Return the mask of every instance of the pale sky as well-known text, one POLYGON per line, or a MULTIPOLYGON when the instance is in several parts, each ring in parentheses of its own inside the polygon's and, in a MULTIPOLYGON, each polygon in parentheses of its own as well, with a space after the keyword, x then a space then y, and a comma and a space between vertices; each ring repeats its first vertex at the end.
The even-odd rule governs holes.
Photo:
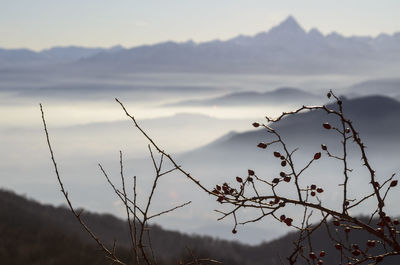
POLYGON ((169 40, 180 41, 192 40, 202 42, 217 39, 226 40, 239 34, 252 35, 262 31, 266 31, 283 20, 289 15, 293 15, 306 31, 314 27, 326 34, 334 31, 346 35, 376 35, 382 32, 391 34, 400 30, 400 0, 272 0, 128 0, 0 0, 0 48, 27 48, 38 50, 55 46, 65 46, 70 45, 108 47, 119 44, 129 47, 160 42, 169 40))

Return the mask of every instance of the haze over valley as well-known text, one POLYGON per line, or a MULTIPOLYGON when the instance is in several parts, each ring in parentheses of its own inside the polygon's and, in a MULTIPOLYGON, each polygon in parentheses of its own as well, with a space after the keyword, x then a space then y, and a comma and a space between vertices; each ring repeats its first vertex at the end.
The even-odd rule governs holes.
MULTIPOLYGON (((40 117, 39 102, 43 104, 56 157, 66 187, 75 205, 95 211, 124 217, 123 208, 108 186, 96 163, 102 163, 114 180, 118 181, 119 150, 123 150, 127 177, 137 176, 141 195, 150 188, 150 177, 153 171, 145 139, 127 118, 114 98, 121 100, 152 138, 203 183, 209 187, 225 182, 234 182, 234 177, 245 175, 250 168, 270 179, 281 169, 269 149, 261 150, 255 146, 261 141, 268 141, 269 135, 262 130, 253 128, 253 121, 266 122, 265 116, 274 117, 306 104, 336 106, 325 96, 330 89, 342 97, 346 114, 353 120, 367 146, 373 164, 382 178, 399 171, 398 160, 400 129, 398 119, 400 112, 400 33, 365 36, 344 36, 339 33, 322 34, 317 28, 305 31, 292 15, 279 24, 264 32, 249 36, 241 35, 225 40, 176 42, 172 41, 128 48, 117 45, 111 48, 56 47, 39 51, 24 49, 0 49, 0 147, 1 187, 52 205, 64 204, 51 166, 40 117)), ((221 207, 215 200, 201 191, 182 176, 175 174, 162 180, 154 208, 154 212, 191 200, 191 205, 161 218, 158 223, 167 229, 237 240, 253 245, 282 236, 289 230, 278 223, 266 226, 266 221, 239 227, 237 236, 232 234, 232 220, 216 221, 219 215, 212 210, 221 207)), ((324 143, 335 151, 338 138, 322 129, 321 124, 332 119, 324 115, 302 113, 295 117, 285 119, 276 125, 293 148, 300 147, 296 154, 299 165, 305 164, 324 143)), ((304 180, 322 185, 338 186, 339 165, 324 157, 304 180)), ((363 194, 356 188, 368 185, 356 150, 352 149, 352 161, 355 171, 352 186, 358 199, 363 194)), ((326 204, 334 207, 340 188, 324 195, 326 204)), ((395 203, 400 198, 391 196, 388 206, 395 214, 400 215, 395 203)), ((255 213, 248 210, 240 218, 251 218, 255 213)))

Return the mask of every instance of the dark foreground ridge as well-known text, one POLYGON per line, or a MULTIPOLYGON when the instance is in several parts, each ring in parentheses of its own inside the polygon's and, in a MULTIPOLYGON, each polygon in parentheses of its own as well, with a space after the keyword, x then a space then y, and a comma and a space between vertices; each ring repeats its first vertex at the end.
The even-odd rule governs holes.
MULTIPOLYGON (((6 190, 0 190, 0 203, 2 207, 0 214, 0 258, 1 264, 15 265, 30 264, 79 264, 109 264, 110 262, 85 233, 78 224, 68 209, 41 204, 6 190)), ((249 246, 223 240, 214 239, 210 237, 191 236, 162 229, 158 226, 151 226, 151 232, 153 247, 160 265, 178 264, 179 260, 187 258, 186 247, 190 248, 199 257, 207 257, 216 259, 230 265, 240 264, 242 265, 281 264, 292 249, 292 243, 296 238, 296 233, 291 233, 279 239, 256 246, 249 246)), ((118 253, 122 260, 130 261, 128 230, 125 222, 111 215, 84 212, 82 216, 97 235, 108 244, 112 244, 113 240, 117 239, 118 253)), ((339 264, 338 256, 330 241, 326 239, 325 231, 319 231, 312 239, 318 247, 326 251, 328 257, 323 264, 339 264)), ((364 238, 354 230, 351 238, 361 246, 370 238, 364 238)), ((381 264, 391 265, 400 264, 400 257, 386 258, 381 264)))

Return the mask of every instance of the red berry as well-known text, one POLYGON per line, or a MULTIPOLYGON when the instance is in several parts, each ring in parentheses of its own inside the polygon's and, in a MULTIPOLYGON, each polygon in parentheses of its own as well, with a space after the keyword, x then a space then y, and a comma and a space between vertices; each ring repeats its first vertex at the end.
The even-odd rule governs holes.
POLYGON ((397 180, 393 180, 392 182, 391 180, 390 186, 393 187, 397 186, 398 182, 397 180))
POLYGON ((251 176, 255 175, 255 172, 253 170, 249 169, 248 171, 248 175, 251 176))
POLYGON ((256 146, 263 149, 265 149, 267 147, 267 146, 268 145, 263 142, 260 143, 256 146))
POLYGON ((346 233, 349 233, 351 231, 350 227, 346 227, 345 230, 346 233))
POLYGON ((221 190, 221 186, 220 185, 216 185, 216 189, 220 191, 221 190))
POLYGON ((326 254, 326 252, 322 250, 323 251, 320 251, 319 255, 320 257, 324 257, 326 254))
POLYGON ((358 249, 356 249, 352 251, 352 254, 355 256, 359 256, 361 253, 362 252, 358 249))
POLYGON ((317 194, 313 191, 311 191, 311 196, 315 196, 317 194))
POLYGON ((291 218, 287 218, 283 221, 285 222, 287 226, 291 226, 292 225, 292 221, 293 221, 291 218))
POLYGON ((316 185, 314 184, 312 184, 310 188, 313 190, 317 189, 316 188, 316 185))
POLYGON ((379 188, 380 186, 378 182, 376 181, 375 180, 374 185, 375 187, 379 188))
POLYGON ((331 129, 332 128, 330 124, 326 122, 326 123, 323 124, 323 128, 327 129, 331 129))
POLYGON ((234 228, 232 231, 233 234, 236 234, 237 232, 236 228, 235 230, 234 228))
POLYGON ((290 182, 291 178, 292 177, 286 176, 285 176, 283 180, 286 182, 290 182))
POLYGON ((327 150, 327 146, 324 144, 321 145, 322 150, 326 151, 327 150))
POLYGON ((217 201, 220 202, 222 202, 224 198, 224 196, 218 196, 218 197, 217 201))
POLYGON ((342 248, 341 244, 337 243, 335 246, 335 247, 337 250, 341 250, 342 248))
POLYGON ((314 252, 310 252, 309 255, 310 258, 312 259, 316 259, 316 256, 314 252))
POLYGON ((337 220, 334 220, 333 223, 335 226, 339 226, 340 224, 341 223, 337 220))
POLYGON ((317 265, 322 265, 323 264, 323 260, 318 260, 317 265))
POLYGON ((280 176, 283 177, 287 176, 286 175, 286 173, 282 172, 280 172, 280 176))
POLYGON ((321 158, 321 153, 319 152, 314 155, 314 159, 317 160, 321 158))
POLYGON ((275 157, 279 158, 281 155, 280 153, 275 151, 274 153, 273 153, 275 157))
POLYGON ((367 246, 370 247, 374 247, 375 245, 375 241, 373 240, 368 240, 367 242, 367 246))
POLYGON ((282 167, 285 167, 287 163, 286 161, 282 161, 281 164, 282 167))
POLYGON ((345 133, 350 133, 351 132, 350 128, 346 128, 345 131, 345 133))
POLYGON ((317 192, 319 193, 323 193, 321 192, 325 191, 321 188, 317 188, 317 192))
POLYGON ((271 181, 275 184, 278 184, 279 182, 279 178, 275 178, 271 181))
POLYGON ((244 182, 243 181, 241 177, 236 177, 236 181, 240 183, 244 182))
POLYGON ((285 215, 281 215, 280 217, 280 221, 284 221, 286 218, 286 216, 285 215))
POLYGON ((254 122, 252 125, 257 128, 258 127, 261 125, 257 122, 254 122))

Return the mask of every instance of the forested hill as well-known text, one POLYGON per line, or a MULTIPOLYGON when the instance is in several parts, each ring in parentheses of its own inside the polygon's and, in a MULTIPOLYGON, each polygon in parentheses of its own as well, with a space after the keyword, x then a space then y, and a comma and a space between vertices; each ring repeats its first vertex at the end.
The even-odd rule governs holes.
MULTIPOLYGON (((50 264, 54 265, 69 264, 80 265, 111 264, 83 230, 68 209, 64 207, 55 207, 41 204, 6 190, 0 190, 0 203, 1 207, 0 216, 0 263, 10 265, 34 264, 43 265, 50 264)), ((191 236, 164 230, 157 226, 152 226, 150 230, 154 250, 160 265, 178 264, 180 259, 185 260, 188 256, 186 248, 190 248, 200 258, 208 257, 219 260, 226 264, 232 265, 239 264, 243 265, 280 264, 290 252, 297 235, 292 233, 274 241, 256 246, 249 246, 227 241, 214 239, 210 237, 191 236)), ((97 235, 109 244, 117 239, 119 257, 129 262, 129 243, 127 226, 125 222, 110 215, 103 215, 83 212, 83 218, 97 235)), ((319 247, 315 251, 324 250, 328 253, 323 264, 338 264, 337 254, 331 242, 327 240, 326 233, 322 230, 313 237, 314 246, 319 247)), ((369 238, 361 236, 355 230, 352 234, 353 242, 361 244, 369 238)), ((390 257, 379 264, 400 264, 400 258, 390 257)))

